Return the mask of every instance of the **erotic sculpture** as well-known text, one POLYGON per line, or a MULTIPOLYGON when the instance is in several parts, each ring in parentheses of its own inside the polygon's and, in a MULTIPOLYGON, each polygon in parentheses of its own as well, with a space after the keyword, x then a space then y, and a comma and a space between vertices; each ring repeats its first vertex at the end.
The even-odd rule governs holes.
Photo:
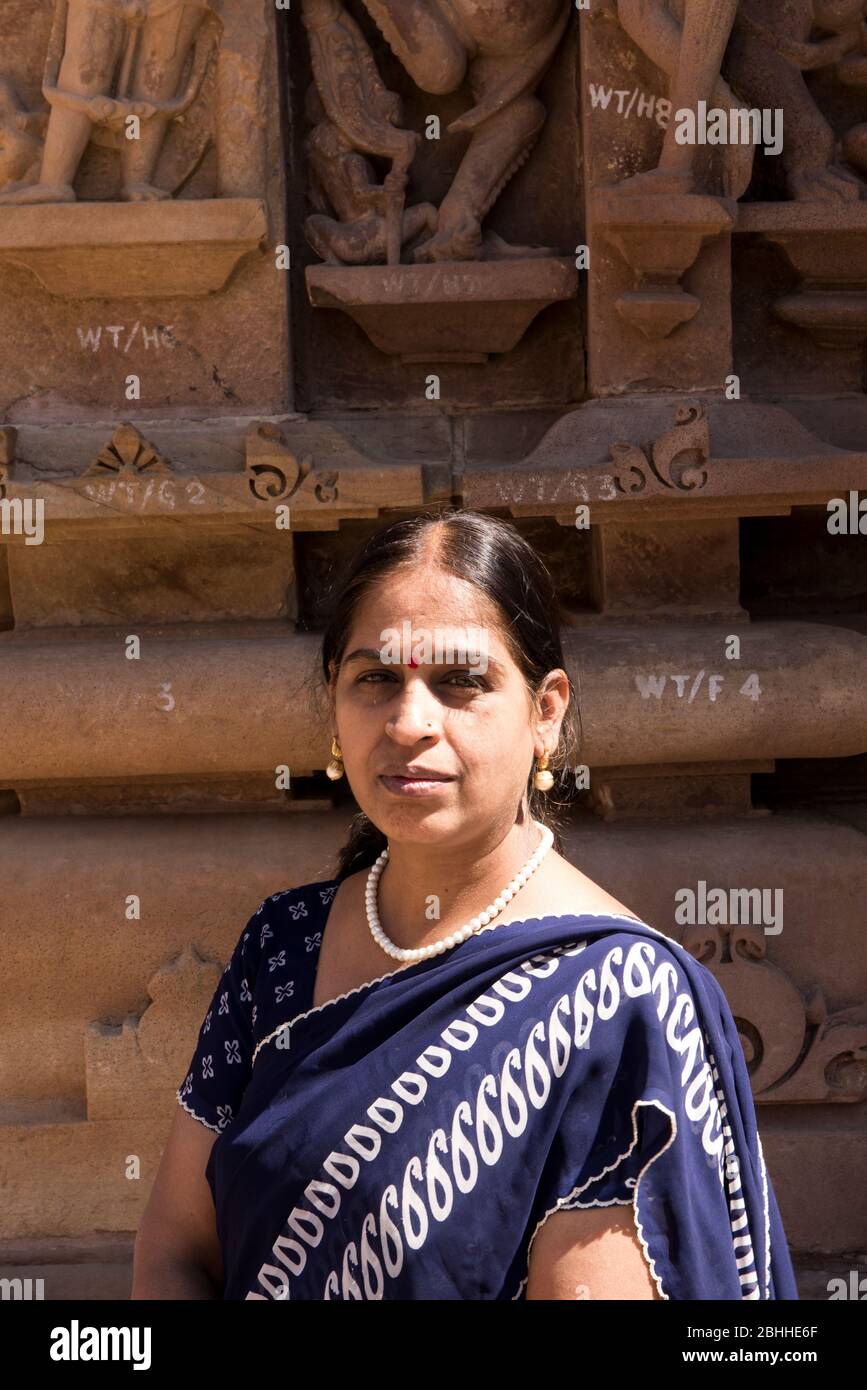
POLYGON ((471 139, 439 209, 428 203, 405 207, 409 171, 421 140, 417 133, 401 128, 401 99, 385 88, 362 30, 340 0, 304 0, 303 12, 310 43, 316 92, 308 96, 307 110, 314 127, 308 141, 316 213, 307 222, 308 240, 321 257, 335 264, 399 264, 404 246, 428 234, 410 253, 416 264, 551 255, 545 248, 512 247, 492 233, 484 234, 481 225, 503 190, 529 156, 546 121, 547 112, 534 93, 559 46, 571 13, 570 0, 362 0, 365 9, 414 83, 432 96, 456 93, 467 79, 476 105, 448 125, 449 133, 466 133, 471 139), (393 165, 382 184, 378 184, 371 158, 387 158, 393 165))

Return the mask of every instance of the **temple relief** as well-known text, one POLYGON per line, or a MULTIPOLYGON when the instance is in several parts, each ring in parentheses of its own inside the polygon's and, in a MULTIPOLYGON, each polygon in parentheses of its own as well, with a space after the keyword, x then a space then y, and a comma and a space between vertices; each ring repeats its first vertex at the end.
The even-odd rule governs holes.
POLYGON ((482 228, 485 219, 509 181, 530 155, 546 120, 546 109, 534 94, 562 39, 573 7, 564 0, 363 0, 364 6, 414 83, 423 91, 440 96, 455 93, 468 78, 475 104, 447 126, 450 133, 465 132, 470 138, 466 152, 439 209, 427 203, 405 208, 408 175, 421 137, 403 128, 401 102, 383 83, 363 33, 341 0, 304 0, 303 11, 311 48, 316 91, 308 100, 308 115, 314 126, 307 145, 317 211, 307 224, 307 237, 319 255, 331 264, 398 264, 404 249, 415 264, 549 255, 544 248, 513 247, 482 228), (393 167, 383 183, 377 184, 370 156, 390 159, 393 167))
POLYGON ((789 198, 804 201, 855 202, 863 196, 866 185, 841 161, 837 137, 806 81, 805 73, 836 68, 838 77, 853 74, 853 62, 862 74, 867 37, 865 0, 740 0, 737 21, 726 61, 726 74, 742 96, 753 106, 784 109, 785 134, 781 157, 789 198))
POLYGON ((7 186, 0 198, 0 204, 50 204, 76 201, 75 180, 85 152, 91 142, 118 149, 121 163, 121 199, 134 202, 167 199, 173 193, 157 181, 157 170, 171 124, 188 114, 199 97, 221 33, 213 0, 57 0, 41 89, 49 107, 41 159, 30 158, 33 178, 24 178, 21 166, 28 152, 22 145, 20 119, 37 119, 32 113, 12 112, 12 125, 18 130, 17 157, 10 154, 10 94, 0 101, 0 139, 6 162, 0 164, 7 186))
POLYGON ((708 192, 738 198, 746 192, 752 172, 753 144, 722 146, 722 187, 709 186, 703 169, 707 154, 699 145, 678 143, 674 112, 697 109, 700 101, 708 108, 730 112, 738 107, 783 113, 782 161, 788 198, 801 201, 853 202, 863 197, 864 184, 854 171, 845 167, 842 155, 858 168, 867 165, 867 126, 853 127, 841 144, 804 75, 830 69, 840 84, 863 89, 867 84, 866 0, 608 0, 608 14, 614 14, 632 41, 668 76, 672 112, 658 166, 623 181, 621 191, 674 193, 708 192))

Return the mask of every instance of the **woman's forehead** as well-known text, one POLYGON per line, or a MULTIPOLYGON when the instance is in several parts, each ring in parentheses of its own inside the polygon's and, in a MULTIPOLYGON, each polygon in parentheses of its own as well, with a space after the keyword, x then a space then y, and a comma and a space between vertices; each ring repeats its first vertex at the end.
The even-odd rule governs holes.
POLYGON ((359 601, 352 626, 353 637, 359 635, 363 629, 377 637, 384 628, 401 628, 405 622, 413 628, 458 627, 470 626, 487 629, 491 646, 495 640, 503 645, 502 616, 497 605, 474 584, 431 566, 421 566, 387 575, 359 601))

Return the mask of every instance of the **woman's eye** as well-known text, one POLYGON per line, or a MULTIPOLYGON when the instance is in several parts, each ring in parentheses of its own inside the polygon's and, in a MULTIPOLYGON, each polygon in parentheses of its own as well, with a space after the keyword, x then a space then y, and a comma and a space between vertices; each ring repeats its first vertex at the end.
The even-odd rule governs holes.
POLYGON ((454 672, 444 678, 445 683, 454 684, 463 689, 474 689, 483 690, 487 688, 484 682, 480 679, 471 675, 467 672, 454 672))
MULTIPOLYGON (((484 690, 488 688, 484 681, 463 670, 446 674, 442 679, 441 683, 463 690, 484 690)), ((376 686, 385 683, 393 683, 397 678, 394 673, 378 670, 373 670, 359 675, 356 679, 356 684, 363 684, 376 686)))

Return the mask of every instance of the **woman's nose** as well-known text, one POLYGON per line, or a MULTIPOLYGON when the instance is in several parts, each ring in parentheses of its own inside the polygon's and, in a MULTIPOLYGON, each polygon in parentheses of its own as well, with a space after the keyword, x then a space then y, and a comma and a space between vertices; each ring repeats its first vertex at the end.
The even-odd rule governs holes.
POLYGON ((437 703, 423 680, 415 679, 407 682, 397 699, 386 725, 387 733, 397 742, 410 744, 422 738, 432 736, 438 728, 437 703))

